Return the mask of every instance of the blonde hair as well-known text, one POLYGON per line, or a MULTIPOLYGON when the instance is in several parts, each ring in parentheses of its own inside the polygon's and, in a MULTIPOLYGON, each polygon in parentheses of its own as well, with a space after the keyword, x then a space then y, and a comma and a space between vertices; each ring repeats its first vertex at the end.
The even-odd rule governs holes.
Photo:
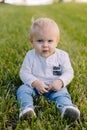
POLYGON ((58 26, 55 21, 49 18, 39 18, 35 20, 32 24, 30 30, 30 38, 32 39, 35 34, 38 33, 36 34, 43 32, 43 35, 45 31, 48 31, 48 34, 51 29, 52 31, 52 32, 57 34, 59 40, 59 30, 58 26), (50 29, 50 30, 49 31, 49 29, 50 29))

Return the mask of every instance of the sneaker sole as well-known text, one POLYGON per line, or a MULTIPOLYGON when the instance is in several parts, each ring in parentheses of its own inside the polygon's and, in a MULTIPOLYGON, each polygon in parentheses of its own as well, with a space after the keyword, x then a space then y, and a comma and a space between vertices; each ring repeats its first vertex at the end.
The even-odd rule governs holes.
POLYGON ((75 109, 71 107, 70 108, 66 108, 64 112, 64 115, 62 115, 62 118, 66 119, 68 122, 68 123, 72 123, 76 121, 80 115, 80 113, 78 109, 76 107, 75 109))
POLYGON ((36 115, 33 109, 31 108, 28 108, 24 109, 24 110, 20 112, 19 117, 20 120, 26 120, 30 118, 31 119, 36 118, 36 115))
POLYGON ((20 119, 21 120, 30 120, 31 122, 31 120, 36 118, 36 117, 31 109, 30 111, 24 114, 20 119))

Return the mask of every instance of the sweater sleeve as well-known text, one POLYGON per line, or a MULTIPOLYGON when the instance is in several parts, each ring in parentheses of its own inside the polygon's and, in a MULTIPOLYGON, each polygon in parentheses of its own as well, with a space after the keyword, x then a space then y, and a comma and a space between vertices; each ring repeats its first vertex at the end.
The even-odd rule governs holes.
POLYGON ((66 86, 72 81, 72 80, 74 76, 74 72, 72 67, 70 61, 69 57, 67 53, 65 53, 62 57, 63 60, 62 63, 63 61, 62 66, 62 75, 58 78, 61 79, 63 82, 65 87, 66 86))
POLYGON ((32 73, 32 69, 33 65, 32 67, 33 59, 33 52, 32 54, 29 52, 28 52, 25 57, 21 68, 20 71, 20 78, 24 84, 27 84, 31 86, 32 82, 35 82, 33 81, 38 80, 32 73))

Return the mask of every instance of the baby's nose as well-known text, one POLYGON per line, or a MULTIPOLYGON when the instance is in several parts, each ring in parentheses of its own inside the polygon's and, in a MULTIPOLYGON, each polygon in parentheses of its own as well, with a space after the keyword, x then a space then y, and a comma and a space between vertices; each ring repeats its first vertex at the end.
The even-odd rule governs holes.
POLYGON ((48 42, 45 41, 43 44, 43 47, 48 47, 48 42))

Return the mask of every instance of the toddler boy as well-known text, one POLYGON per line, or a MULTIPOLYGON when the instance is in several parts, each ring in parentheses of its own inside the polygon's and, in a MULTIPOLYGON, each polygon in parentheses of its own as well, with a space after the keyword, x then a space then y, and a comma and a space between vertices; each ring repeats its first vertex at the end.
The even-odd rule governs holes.
POLYGON ((76 106, 72 103, 71 98, 67 90, 66 86, 70 83, 73 78, 73 69, 71 65, 69 57, 67 52, 64 51, 56 48, 59 42, 60 36, 59 29, 56 23, 52 19, 46 18, 40 18, 36 20, 35 20, 32 25, 30 29, 30 41, 33 47, 33 49, 29 51, 28 52, 25 57, 20 71, 20 77, 23 83, 23 85, 18 88, 17 95, 17 99, 20 104, 21 101, 21 105, 19 117, 21 119, 31 118, 36 115, 34 111, 33 97, 36 97, 42 95, 49 99, 50 101, 54 101, 61 115, 61 118, 63 118, 72 122, 76 121, 79 116, 80 116, 80 112, 76 106))

